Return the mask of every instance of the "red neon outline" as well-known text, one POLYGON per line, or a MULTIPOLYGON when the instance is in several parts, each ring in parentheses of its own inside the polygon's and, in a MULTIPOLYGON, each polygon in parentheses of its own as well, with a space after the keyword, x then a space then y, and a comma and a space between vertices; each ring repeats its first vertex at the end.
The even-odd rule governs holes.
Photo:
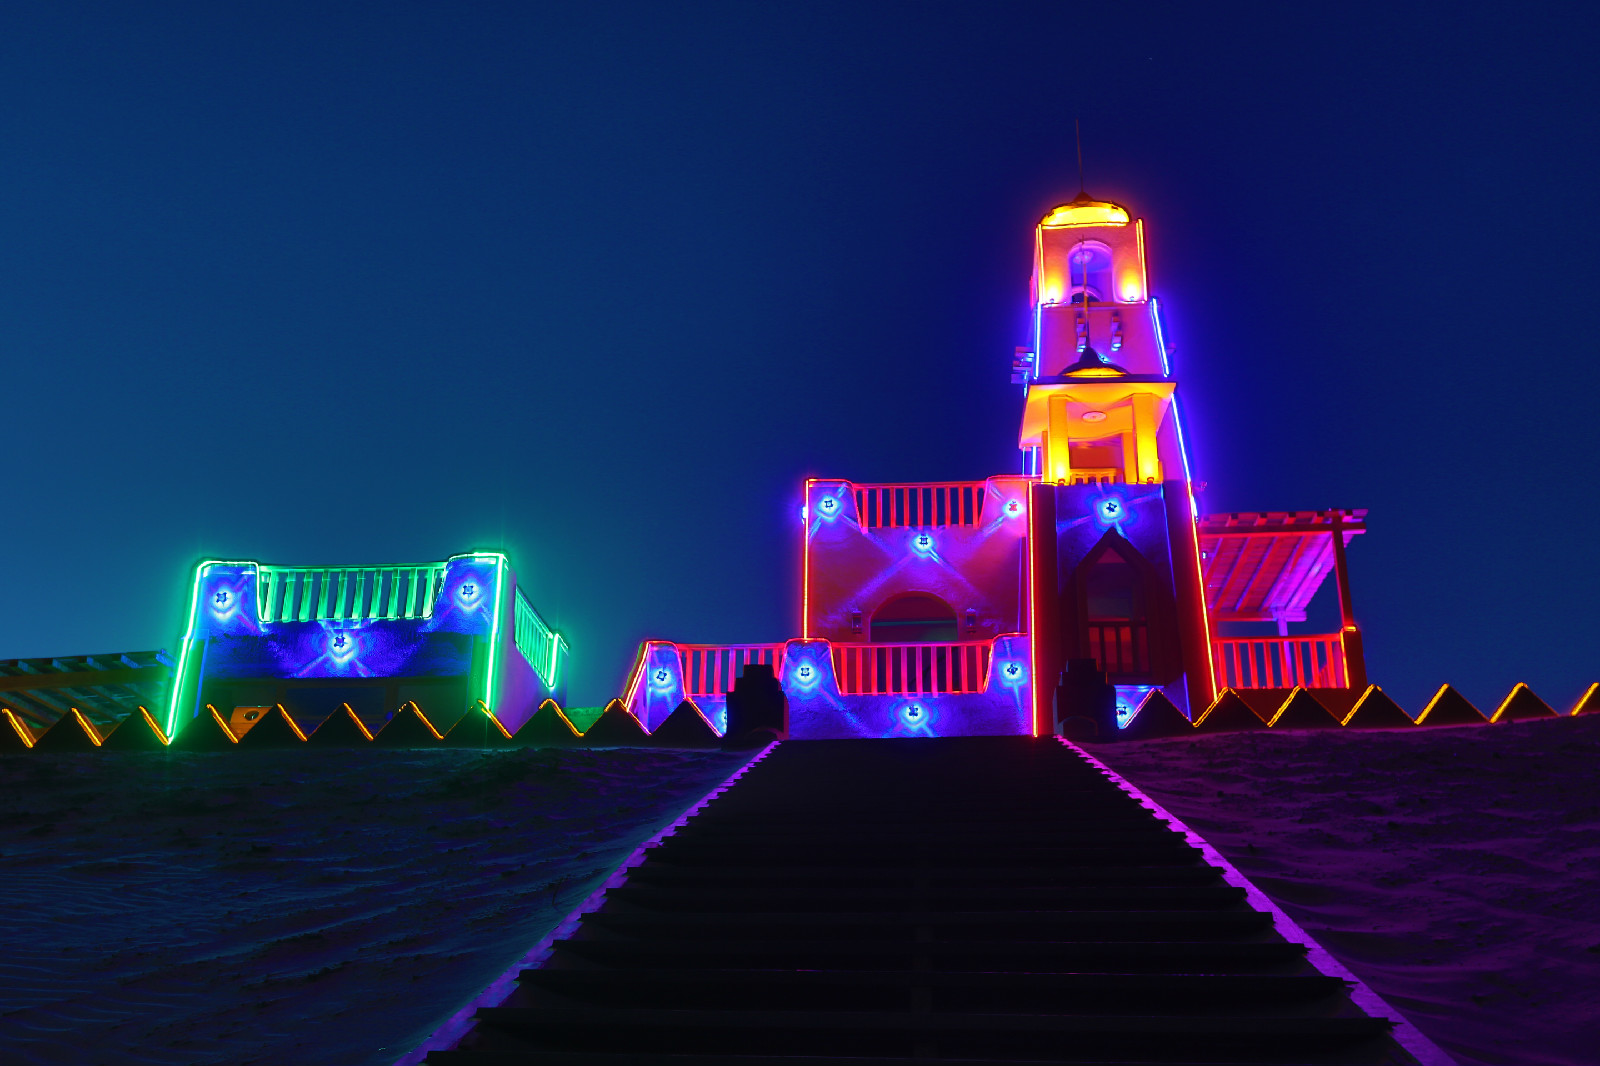
POLYGON ((801 639, 809 639, 809 586, 810 582, 809 551, 810 525, 811 519, 809 507, 813 486, 817 479, 809 478, 805 482, 804 491, 802 545, 803 595, 802 602, 801 639))

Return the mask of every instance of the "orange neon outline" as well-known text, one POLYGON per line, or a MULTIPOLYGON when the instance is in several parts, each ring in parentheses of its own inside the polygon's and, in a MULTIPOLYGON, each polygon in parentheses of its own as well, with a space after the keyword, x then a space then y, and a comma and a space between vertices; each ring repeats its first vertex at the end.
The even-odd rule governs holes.
POLYGON ((171 741, 165 734, 148 710, 141 705, 136 708, 138 712, 142 717, 147 725, 158 737, 161 741, 163 745, 170 745, 171 741))
POLYGON ((1341 727, 1346 726, 1354 717, 1357 711, 1368 698, 1372 696, 1375 690, 1381 692, 1376 684, 1369 683, 1367 687, 1351 706, 1350 710, 1339 722, 1341 727))
POLYGON ((22 741, 27 749, 34 748, 35 741, 30 728, 23 723, 9 707, 0 707, 0 712, 3 712, 6 720, 22 741))
MULTIPOLYGON (((1453 692, 1477 713, 1481 716, 1483 712, 1463 695, 1449 684, 1445 682, 1429 701, 1414 722, 1418 725, 1423 725, 1430 714, 1448 692, 1453 692)), ((1487 723, 1487 717, 1483 720, 1487 723)))
POLYGON ((404 713, 407 707, 411 708, 436 740, 442 741, 444 738, 414 699, 403 705, 397 715, 404 713))
POLYGON ((237 744, 240 738, 233 733, 227 722, 221 717, 214 705, 207 703, 205 706, 212 716, 217 725, 220 726, 224 734, 232 743, 237 744))
POLYGON ((70 712, 83 730, 91 740, 95 747, 102 747, 103 739, 93 724, 77 707, 71 707, 70 712))
MULTIPOLYGON (((1193 725, 1197 728, 1213 713, 1221 703, 1225 696, 1231 693, 1242 702, 1244 701, 1233 688, 1226 688, 1216 693, 1211 703, 1205 709, 1199 717, 1192 719, 1193 725)), ((1247 710, 1250 708, 1245 704, 1247 710)))
POLYGON ((1304 693, 1318 707, 1329 714, 1330 719, 1342 727, 1345 722, 1333 716, 1331 711, 1304 686, 1296 684, 1266 723, 1269 728, 1274 727, 1298 694, 1304 693))
POLYGON ((299 725, 282 704, 278 704, 274 706, 282 715, 300 741, 305 742, 308 738, 299 725))
POLYGON ((477 705, 487 717, 492 724, 500 733, 505 740, 512 740, 512 735, 489 708, 485 702, 481 699, 476 701, 477 705))
POLYGON ((1554 715, 1560 716, 1546 701, 1536 695, 1525 682, 1519 682, 1514 685, 1489 718, 1489 723, 1498 723, 1504 713, 1519 693, 1524 691, 1548 710, 1554 715))
POLYGON ((1597 708, 1600 708, 1600 681, 1591 684, 1579 698, 1567 716, 1575 716, 1581 713, 1595 713, 1587 708, 1593 702, 1597 708))
MULTIPOLYGON (((340 704, 342 708, 355 723, 367 741, 372 741, 374 737, 354 711, 352 707, 347 702, 340 704)), ((318 729, 323 728, 320 724, 318 729)), ((325 721, 322 725, 327 725, 325 721)))
POLYGON ((648 732, 645 728, 641 719, 631 711, 625 702, 619 698, 614 698, 605 705, 600 716, 595 719, 596 726, 602 717, 615 706, 635 721, 639 726, 641 732, 648 736, 648 732))
MULTIPOLYGON (((576 738, 584 735, 565 714, 564 709, 552 698, 547 698, 540 703, 534 714, 543 713, 547 707, 552 708, 561 721, 565 724, 576 738)), ((532 721, 532 715, 528 721, 532 721)))

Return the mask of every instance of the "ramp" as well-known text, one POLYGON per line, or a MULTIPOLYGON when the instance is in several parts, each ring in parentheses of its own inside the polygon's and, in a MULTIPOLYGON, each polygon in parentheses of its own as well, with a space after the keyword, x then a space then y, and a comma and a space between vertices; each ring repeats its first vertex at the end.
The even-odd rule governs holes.
POLYGON ((1391 1021, 1361 1011, 1347 982, 1310 964, 1306 945, 1279 934, 1272 911, 1258 908, 1192 843, 1074 751, 1050 739, 1004 738, 784 742, 658 846, 552 947, 541 966, 522 971, 503 1005, 480 1008, 459 1046, 427 1055, 434 1066, 525 1063, 549 1066, 964 1063, 1403 1063, 1448 1061, 1415 1057, 1393 1038, 1391 1021))

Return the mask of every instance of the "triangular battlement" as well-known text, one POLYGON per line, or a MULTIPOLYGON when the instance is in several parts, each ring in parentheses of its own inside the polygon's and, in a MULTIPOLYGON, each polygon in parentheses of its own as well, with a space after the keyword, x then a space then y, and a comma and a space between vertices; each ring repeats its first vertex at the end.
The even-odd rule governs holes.
POLYGON ((343 703, 339 710, 328 716, 307 738, 307 742, 317 746, 348 747, 365 745, 373 740, 373 736, 348 703, 343 703))
POLYGON ((1159 689, 1153 689, 1136 710, 1132 718, 1116 735, 1117 740, 1139 740, 1192 735, 1195 727, 1176 705, 1159 689))
POLYGON ((237 746, 238 740, 214 706, 207 704, 204 713, 185 724, 171 741, 168 748, 175 751, 196 752, 230 750, 237 746))
POLYGON ((238 743, 240 748, 260 749, 289 747, 306 742, 307 738, 305 733, 281 704, 274 706, 259 718, 249 730, 240 737, 238 743))
POLYGON ((1298 730, 1339 728, 1341 722, 1315 697, 1305 688, 1296 686, 1268 722, 1270 728, 1286 730, 1298 730))
POLYGON ((1557 713, 1524 683, 1519 682, 1512 689, 1490 717, 1489 721, 1494 723, 1558 717, 1557 713))
POLYGON ((657 727, 649 738, 653 746, 668 748, 695 750, 720 748, 721 738, 709 720, 692 700, 685 698, 657 727))
POLYGON ((1416 724, 1420 726, 1449 726, 1486 724, 1488 720, 1475 706, 1450 685, 1446 684, 1441 687, 1418 717, 1416 724))
POLYGON ((4 725, 0 725, 0 751, 21 751, 30 750, 36 742, 33 732, 10 708, 0 708, 0 712, 5 719, 4 725))
POLYGON ((1377 729, 1408 728, 1416 725, 1415 721, 1377 685, 1369 685, 1343 722, 1345 728, 1360 729, 1377 729))
POLYGON ((631 714, 621 700, 613 699, 607 706, 600 717, 583 736, 584 745, 590 747, 650 747, 649 737, 639 720, 631 714))
POLYGON ((416 702, 412 701, 402 706, 390 720, 373 736, 373 741, 377 746, 401 748, 431 747, 440 744, 444 738, 416 702))
POLYGON ((103 741, 98 730, 78 708, 73 707, 40 735, 33 746, 35 750, 54 751, 95 751, 102 746, 103 741))
POLYGON ((168 747, 168 739, 145 707, 140 707, 124 718, 106 735, 102 747, 107 750, 127 750, 131 751, 164 750, 168 747))
POLYGON ((558 703, 551 699, 546 699, 529 719, 517 732, 513 739, 518 746, 541 748, 567 748, 581 746, 582 742, 578 729, 566 715, 558 703))
POLYGON ((1212 733, 1264 729, 1268 726, 1235 690, 1229 688, 1223 690, 1195 723, 1196 732, 1212 733))
POLYGON ((512 735, 480 699, 444 736, 443 743, 451 747, 490 748, 510 747, 513 741, 512 735))

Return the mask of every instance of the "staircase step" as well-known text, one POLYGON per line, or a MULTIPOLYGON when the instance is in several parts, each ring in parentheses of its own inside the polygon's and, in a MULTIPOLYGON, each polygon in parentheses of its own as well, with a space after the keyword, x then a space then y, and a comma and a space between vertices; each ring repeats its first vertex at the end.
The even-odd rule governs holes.
POLYGON ((582 1006, 635 1009, 689 1009, 714 1001, 721 1010, 912 1010, 914 998, 936 1013, 986 1013, 1009 1009, 1054 1015, 1141 1014, 1157 1003, 1170 1015, 1220 1011, 1236 1015, 1265 1015, 1289 1006, 1305 1009, 1313 1004, 1335 1002, 1347 990, 1344 981, 1320 975, 1295 976, 1078 973, 1022 973, 910 970, 888 971, 836 970, 733 969, 698 973, 687 979, 677 969, 611 971, 543 969, 524 971, 513 1006, 547 1007, 582 1006))
POLYGON ((1391 1037, 1389 1020, 1367 1016, 1352 1002, 1347 984, 1312 967, 1305 945, 1290 942, 1181 835, 1111 784, 1102 773, 1052 739, 972 738, 957 740, 784 743, 656 847, 534 968, 522 971, 501 1005, 479 1009, 461 1046, 426 1058, 435 1066, 851 1066, 1072 1064, 1114 1066, 1362 1066, 1415 1064, 1391 1037))
POLYGON ((707 968, 746 968, 761 962, 797 969, 871 968, 882 965, 911 967, 919 957, 930 969, 965 970, 980 964, 993 969, 1020 972, 1049 969, 1062 970, 1204 974, 1300 971, 1306 968, 1304 946, 1283 941, 1121 941, 1117 942, 995 941, 864 943, 857 939, 785 941, 668 940, 636 941, 563 939, 554 943, 555 962, 560 965, 650 969, 676 965, 686 976, 707 968))
POLYGON ((936 1047, 938 1056, 1004 1052, 1011 1055, 1054 1056, 1061 1062, 1129 1056, 1160 1060, 1197 1058, 1202 1062, 1247 1062, 1279 1058, 1310 1043, 1321 1056, 1367 1046, 1388 1036, 1388 1022, 1366 1017, 1248 1017, 1189 1015, 1070 1016, 1023 1013, 951 1014, 875 1011, 791 1011, 657 1010, 493 1007, 476 1012, 487 1047, 693 1054, 928 1054, 917 1045, 936 1047))

